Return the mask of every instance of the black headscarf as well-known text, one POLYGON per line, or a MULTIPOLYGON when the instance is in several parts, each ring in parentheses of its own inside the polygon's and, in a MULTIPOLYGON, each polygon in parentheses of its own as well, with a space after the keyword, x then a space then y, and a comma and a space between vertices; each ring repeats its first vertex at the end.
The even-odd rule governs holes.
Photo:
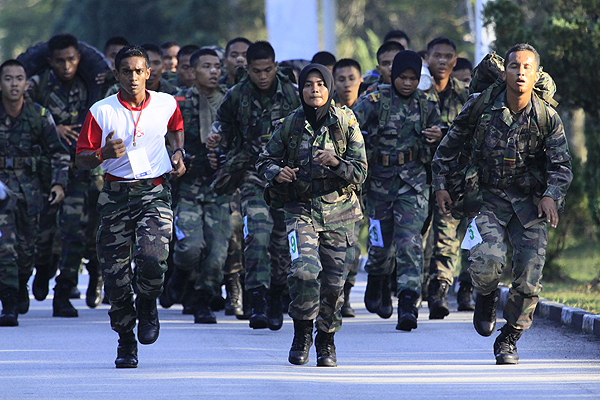
POLYGON ((334 91, 333 76, 328 68, 320 64, 308 64, 301 72, 298 79, 298 85, 300 98, 307 120, 315 131, 321 128, 326 119, 329 112, 334 91), (306 104, 303 97, 303 89, 308 75, 312 70, 316 70, 321 73, 324 83, 328 90, 328 98, 324 105, 317 108, 311 107, 306 104))
POLYGON ((405 50, 396 54, 394 58, 392 66, 391 81, 393 89, 396 94, 400 95, 396 89, 394 82, 397 77, 406 70, 410 68, 414 70, 417 75, 417 77, 419 80, 421 75, 422 61, 421 56, 417 53, 413 51, 409 50, 405 50))

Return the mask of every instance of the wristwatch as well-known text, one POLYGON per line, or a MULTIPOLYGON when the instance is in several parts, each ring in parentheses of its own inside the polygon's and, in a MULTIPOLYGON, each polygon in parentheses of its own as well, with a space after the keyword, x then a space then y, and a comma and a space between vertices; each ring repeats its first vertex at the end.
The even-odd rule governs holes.
POLYGON ((174 154, 178 151, 180 151, 182 154, 182 158, 185 158, 186 155, 186 151, 182 148, 178 148, 174 150, 173 154, 174 154))

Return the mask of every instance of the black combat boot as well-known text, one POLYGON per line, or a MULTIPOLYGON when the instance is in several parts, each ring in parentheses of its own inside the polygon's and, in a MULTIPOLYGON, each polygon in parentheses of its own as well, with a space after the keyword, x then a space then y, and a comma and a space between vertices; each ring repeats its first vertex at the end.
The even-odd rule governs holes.
POLYGON ((351 318, 355 317, 355 312, 350 303, 350 294, 352 287, 352 285, 347 282, 346 282, 344 286, 344 291, 343 289, 344 297, 344 302, 342 306, 341 311, 342 317, 347 318, 351 318))
POLYGON ((13 288, 5 288, 0 294, 0 299, 2 303, 2 312, 0 316, 0 326, 18 326, 18 314, 17 310, 18 298, 18 291, 13 288))
POLYGON ((459 289, 457 295, 458 311, 475 311, 475 303, 473 300, 473 287, 472 282, 468 281, 460 282, 459 289))
POLYGON ((243 314, 242 301, 242 288, 239 273, 234 273, 232 274, 228 274, 224 276, 225 285, 227 296, 225 308, 225 315, 232 315, 239 316, 243 314))
POLYGON ((36 264, 35 268, 36 272, 33 283, 32 288, 33 293, 36 300, 41 301, 45 300, 49 292, 49 281, 53 278, 55 271, 53 263, 48 263, 46 264, 36 264))
POLYGON ((385 278, 386 277, 382 275, 378 276, 368 274, 368 279, 364 299, 365 305, 368 311, 372 313, 377 313, 381 307, 382 297, 382 286, 385 278))
POLYGON ((309 351, 313 341, 312 335, 313 325, 313 320, 298 320, 294 319, 294 336, 288 359, 291 364, 298 365, 305 365, 309 360, 309 351))
POLYGON ((138 320, 139 320, 138 327, 138 341, 142 344, 148 345, 153 343, 158 339, 160 327, 157 308, 156 299, 150 299, 144 298, 138 295, 135 300, 138 320))
POLYGON ((487 295, 484 295, 477 293, 473 321, 474 326, 477 332, 482 336, 488 337, 494 332, 496 324, 496 311, 499 294, 499 290, 496 290, 487 295))
POLYGON ((189 271, 182 271, 179 267, 174 267, 171 275, 166 285, 165 286, 164 295, 161 301, 161 305, 166 308, 168 308, 176 303, 181 303, 183 299, 186 289, 188 283, 189 275, 189 271))
POLYGON ((56 284, 54 289, 53 310, 53 317, 64 317, 71 318, 78 317, 78 312, 71 303, 69 297, 72 287, 69 283, 60 282, 56 284))
POLYGON ((317 356, 317 366, 328 367, 337 367, 336 348, 334 342, 334 338, 335 332, 328 333, 317 330, 317 332, 315 340, 315 344, 317 356))
POLYGON ((268 302, 267 307, 267 311, 268 325, 269 329, 275 331, 281 329, 283 323, 282 300, 282 296, 285 286, 286 285, 279 285, 271 284, 270 288, 267 295, 268 302))
POLYGON ((28 278, 19 278, 19 283, 18 306, 18 310, 17 308, 19 314, 26 314, 28 311, 30 306, 29 289, 27 284, 28 278))
POLYGON ((418 309, 415 304, 417 302, 418 296, 416 293, 410 290, 403 290, 398 297, 398 322, 395 330, 410 331, 417 328, 418 309))
POLYGON ((99 264, 97 258, 96 260, 90 259, 87 264, 86 267, 90 276, 86 293, 86 303, 88 307, 92 308, 96 308, 102 302, 103 298, 103 294, 102 290, 103 286, 103 280, 99 268, 99 264))
POLYGON ((522 335, 523 331, 524 330, 515 328, 507 323, 500 329, 501 333, 496 339, 494 345, 494 352, 496 360, 496 364, 518 364, 519 358, 517 351, 516 343, 522 335))
POLYGON ((69 299, 80 299, 81 297, 81 293, 77 287, 78 286, 74 286, 70 288, 69 297, 69 299))
POLYGON ((198 300, 199 294, 197 290, 195 289, 193 280, 189 280, 186 285, 186 289, 185 289, 183 298, 181 299, 181 303, 183 307, 182 314, 185 315, 195 315, 196 307, 198 300))
POLYGON ((442 319, 449 314, 449 307, 447 301, 447 294, 449 287, 448 283, 444 281, 436 279, 431 279, 429 284, 428 291, 429 296, 428 299, 428 304, 430 313, 429 315, 429 319, 442 319))
POLYGON ((264 286, 260 286, 260 287, 253 289, 251 295, 251 300, 252 314, 249 320, 249 324, 251 328, 256 329, 263 329, 268 327, 268 318, 266 314, 266 298, 265 300, 266 289, 264 286))
POLYGON ((210 302, 212 297, 211 293, 204 290, 198 290, 198 299, 196 303, 195 310, 195 315, 194 322, 201 324, 214 324, 218 322, 210 306, 210 302))
POLYGON ((117 352, 117 357, 115 361, 116 368, 137 368, 138 362, 138 353, 137 342, 134 335, 133 330, 125 333, 119 333, 119 336, 117 352))
POLYGON ((391 275, 384 275, 383 278, 382 284, 381 305, 377 313, 379 317, 386 319, 390 318, 393 313, 393 308, 391 296, 391 275))

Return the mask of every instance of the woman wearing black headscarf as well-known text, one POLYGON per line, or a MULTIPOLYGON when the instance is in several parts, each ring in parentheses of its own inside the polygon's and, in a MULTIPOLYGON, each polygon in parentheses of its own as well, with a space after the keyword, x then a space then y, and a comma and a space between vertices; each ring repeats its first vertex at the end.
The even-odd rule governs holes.
POLYGON ((283 120, 274 133, 257 163, 258 170, 270 183, 264 195, 273 207, 284 207, 292 264, 288 281, 291 300, 289 314, 294 321, 294 337, 289 356, 290 363, 300 365, 307 363, 312 342, 313 322, 316 318, 317 334, 315 340, 318 366, 337 366, 334 339, 334 333, 340 330, 342 319, 340 310, 343 303, 343 288, 350 264, 354 258, 352 245, 355 241, 353 223, 363 218, 354 188, 364 182, 367 172, 367 164, 363 138, 353 113, 345 108, 332 106, 333 79, 329 70, 320 64, 311 64, 303 69, 299 77, 299 89, 302 106, 283 120))

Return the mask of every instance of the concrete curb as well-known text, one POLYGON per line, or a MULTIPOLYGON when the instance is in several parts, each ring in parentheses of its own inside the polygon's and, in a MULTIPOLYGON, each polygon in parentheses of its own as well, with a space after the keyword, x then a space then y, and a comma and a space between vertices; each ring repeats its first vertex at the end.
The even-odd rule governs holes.
MULTIPOLYGON (((591 334, 600 337, 600 315, 591 313, 579 308, 569 307, 563 304, 540 298, 534 314, 539 317, 545 318, 571 328, 577 331, 586 334, 591 334)), ((501 286, 500 289, 499 307, 502 311, 507 303, 508 299, 509 287, 501 286)))

